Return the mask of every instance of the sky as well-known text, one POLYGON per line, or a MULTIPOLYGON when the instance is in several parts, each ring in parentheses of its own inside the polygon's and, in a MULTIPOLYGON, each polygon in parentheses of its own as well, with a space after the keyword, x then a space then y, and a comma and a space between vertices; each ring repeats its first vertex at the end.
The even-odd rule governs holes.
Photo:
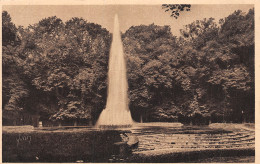
POLYGON ((153 23, 157 25, 170 25, 173 35, 180 36, 180 29, 183 29, 185 25, 191 23, 196 20, 200 20, 204 18, 214 17, 217 23, 219 19, 226 17, 235 11, 239 9, 247 13, 249 9, 254 7, 253 5, 241 4, 237 4, 201 5, 195 4, 191 6, 191 11, 187 11, 181 12, 179 18, 177 19, 170 17, 170 12, 164 12, 164 9, 162 9, 161 5, 83 5, 79 6, 63 5, 65 6, 59 5, 35 5, 3 6, 2 9, 7 11, 11 15, 12 21, 16 26, 22 25, 22 26, 26 27, 31 24, 32 25, 38 22, 44 18, 52 16, 56 16, 61 19, 65 22, 73 17, 81 17, 90 22, 96 23, 109 30, 112 34, 113 30, 113 22, 114 16, 117 12, 119 18, 120 28, 121 31, 124 32, 132 26, 141 25, 148 25, 153 23))

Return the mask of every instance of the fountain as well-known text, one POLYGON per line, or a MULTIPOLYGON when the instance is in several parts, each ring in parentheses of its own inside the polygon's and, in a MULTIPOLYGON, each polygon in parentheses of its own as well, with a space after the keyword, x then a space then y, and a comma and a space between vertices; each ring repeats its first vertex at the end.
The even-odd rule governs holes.
POLYGON ((106 108, 102 112, 96 124, 97 127, 127 127, 131 126, 133 122, 130 111, 128 107, 128 93, 127 95, 128 86, 126 72, 126 66, 121 38, 119 28, 119 23, 117 13, 114 19, 114 27, 113 38, 110 53, 109 61, 108 84, 108 98, 107 96, 106 108))
POLYGON ((154 122, 137 124, 129 129, 118 129, 118 127, 130 127, 133 123, 128 106, 126 69, 122 43, 119 30, 118 18, 116 14, 115 19, 114 30, 109 62, 109 82, 107 102, 106 107, 102 112, 96 126, 102 128, 82 127, 50 127, 34 128, 29 126, 21 127, 3 126, 2 135, 2 150, 3 162, 19 163, 24 162, 30 163, 39 162, 57 163, 72 162, 107 162, 150 163, 197 162, 201 162, 201 159, 205 158, 212 162, 214 158, 219 162, 226 162, 227 157, 237 158, 241 162, 240 157, 245 156, 248 161, 248 156, 251 157, 249 162, 254 161, 255 151, 255 127, 236 124, 212 124, 209 126, 194 127, 190 126, 184 126, 180 123, 156 123, 154 122), (111 127, 117 129, 110 130, 111 127), (102 129, 103 127, 108 129, 102 129))

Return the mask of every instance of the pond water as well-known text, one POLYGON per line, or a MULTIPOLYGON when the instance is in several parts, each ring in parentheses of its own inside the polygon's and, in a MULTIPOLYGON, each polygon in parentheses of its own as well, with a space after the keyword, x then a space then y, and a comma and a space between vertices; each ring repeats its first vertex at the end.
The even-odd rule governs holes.
POLYGON ((138 152, 142 151, 153 150, 170 149, 174 149, 174 151, 181 151, 190 149, 194 150, 195 149, 210 149, 225 148, 254 147, 255 142, 255 138, 254 131, 243 129, 234 129, 230 130, 219 128, 214 128, 207 126, 164 126, 163 124, 159 124, 155 126, 144 125, 146 126, 139 125, 138 128, 133 128, 132 133, 136 135, 139 140, 139 144, 138 148, 134 151, 138 152))

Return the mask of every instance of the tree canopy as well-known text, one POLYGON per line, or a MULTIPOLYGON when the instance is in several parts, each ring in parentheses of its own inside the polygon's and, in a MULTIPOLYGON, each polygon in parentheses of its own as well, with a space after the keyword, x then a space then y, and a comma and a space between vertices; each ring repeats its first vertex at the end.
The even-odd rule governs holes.
POLYGON ((171 12, 171 17, 174 17, 176 19, 180 16, 180 12, 185 11, 190 11, 191 5, 189 4, 164 4, 163 3, 162 8, 165 9, 165 12, 171 12))
POLYGON ((123 36, 123 40, 125 47, 125 52, 128 59, 128 66, 130 90, 130 98, 133 112, 140 114, 147 115, 147 120, 169 119, 170 115, 175 116, 180 116, 191 117, 197 114, 207 117, 212 116, 213 119, 225 121, 241 121, 241 113, 246 113, 252 120, 254 116, 254 13, 252 8, 247 14, 237 11, 232 14, 218 23, 212 18, 195 21, 187 25, 181 31, 182 36, 177 38, 172 35, 168 26, 161 27, 155 25, 131 27, 123 36), (230 118, 235 115, 238 117, 230 118))
MULTIPOLYGON (((127 63, 127 71, 129 88, 130 110, 135 121, 177 121, 188 122, 195 117, 210 118, 214 121, 231 121, 240 122, 244 113, 248 121, 254 121, 254 97, 255 93, 254 82, 255 77, 254 70, 254 9, 250 9, 247 14, 239 10, 217 22, 213 18, 196 20, 180 30, 181 36, 177 37, 172 34, 169 26, 148 25, 132 26, 122 35, 122 39, 127 63)), ((46 18, 33 25, 26 27, 15 27, 8 12, 2 11, 2 30, 3 34, 2 51, 3 81, 2 95, 4 121, 9 118, 22 113, 28 113, 34 115, 40 115, 43 120, 84 120, 95 121, 105 106, 107 87, 108 58, 112 35, 98 24, 90 23, 82 18, 73 18, 65 22, 55 16, 46 18)), ((180 11, 188 10, 191 5, 163 5, 174 12, 178 16, 180 11)))

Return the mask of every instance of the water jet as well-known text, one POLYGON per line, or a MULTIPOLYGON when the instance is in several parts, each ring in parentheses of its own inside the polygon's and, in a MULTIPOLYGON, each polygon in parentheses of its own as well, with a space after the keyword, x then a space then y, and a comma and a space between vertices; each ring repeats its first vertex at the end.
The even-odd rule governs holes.
POLYGON ((126 65, 123 48, 119 27, 118 15, 116 13, 114 20, 114 27, 112 44, 111 46, 109 60, 108 85, 108 95, 106 104, 106 108, 102 111, 96 124, 96 127, 104 128, 123 127, 130 127, 133 123, 130 111, 128 107, 128 96, 127 92, 128 90, 128 86, 126 72, 126 65))

